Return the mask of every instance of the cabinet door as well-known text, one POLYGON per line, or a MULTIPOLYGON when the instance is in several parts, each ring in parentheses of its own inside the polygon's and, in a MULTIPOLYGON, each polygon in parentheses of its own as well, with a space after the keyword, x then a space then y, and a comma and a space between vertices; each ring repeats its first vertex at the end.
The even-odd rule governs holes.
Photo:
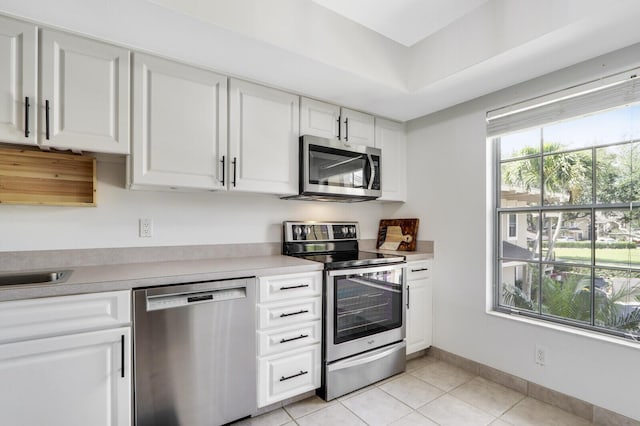
POLYGON ((100 152, 128 154, 129 147, 129 50, 55 31, 43 29, 41 33, 41 62, 40 66, 41 82, 39 140, 43 146, 100 152), (47 115, 47 101, 49 106, 47 115))
POLYGON ((342 107, 341 116, 341 137, 344 142, 349 145, 357 144, 374 147, 375 134, 374 123, 374 117, 370 115, 351 110, 342 107))
POLYGON ((144 187, 183 188, 212 190, 223 188, 222 161, 226 161, 227 125, 227 77, 212 72, 136 52, 133 57, 133 125, 132 155, 130 159, 130 184, 132 188, 144 187))
POLYGON ((230 79, 229 104, 229 157, 231 161, 229 169, 229 189, 234 190, 290 195, 297 194, 298 180, 299 97, 285 92, 238 80, 230 79))
POLYGON ((340 120, 340 107, 335 105, 329 104, 306 98, 301 98, 300 109, 300 135, 312 135, 332 139, 339 139, 338 131, 340 120))
POLYGON ((33 25, 17 21, 0 16, 0 142, 6 142, 24 144, 37 144, 36 123, 37 119, 36 79, 37 68, 37 28, 33 25), (29 106, 27 111, 27 98, 29 106))
POLYGON ((90 425, 101 426, 130 425, 131 413, 131 382, 130 327, 0 345, 0 411, 3 424, 15 426, 47 425, 52 426, 83 426, 90 425))
POLYGON ((258 358, 258 407, 262 407, 315 389, 320 387, 321 371, 320 344, 314 344, 301 349, 294 350, 268 357, 258 358))
POLYGON ((375 123, 375 147, 382 149, 382 159, 381 163, 382 171, 382 195, 379 200, 392 201, 406 201, 406 136, 405 129, 403 124, 383 119, 376 118, 375 123))
POLYGON ((428 304, 430 285, 429 279, 408 282, 409 302, 407 308, 407 325, 406 329, 407 349, 407 355, 430 346, 430 342, 431 310, 428 304))

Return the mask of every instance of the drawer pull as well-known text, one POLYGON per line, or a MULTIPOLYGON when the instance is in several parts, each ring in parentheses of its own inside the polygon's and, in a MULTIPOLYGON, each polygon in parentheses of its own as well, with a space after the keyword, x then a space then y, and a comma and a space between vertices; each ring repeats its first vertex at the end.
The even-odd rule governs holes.
POLYGON ((301 334, 300 336, 286 339, 285 338, 281 339, 280 344, 284 343, 297 340, 302 339, 309 337, 309 335, 301 334))
POLYGON ((420 268, 418 269, 412 269, 411 272, 416 272, 427 271, 430 269, 428 268, 420 268))
POLYGON ((290 313, 284 313, 280 314, 280 318, 285 317, 302 314, 310 312, 307 310, 301 310, 296 312, 290 313))
POLYGON ((280 382, 284 381, 300 376, 307 374, 308 374, 308 371, 299 370, 301 371, 298 373, 287 377, 283 376, 279 379, 280 382))
POLYGON ((309 285, 307 284, 299 284, 301 285, 289 286, 280 287, 280 290, 286 290, 302 288, 309 287, 309 285))

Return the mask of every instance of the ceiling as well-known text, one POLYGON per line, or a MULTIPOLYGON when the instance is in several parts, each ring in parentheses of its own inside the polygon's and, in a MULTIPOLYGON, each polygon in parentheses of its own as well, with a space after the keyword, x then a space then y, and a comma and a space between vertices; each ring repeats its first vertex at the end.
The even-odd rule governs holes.
POLYGON ((245 0, 0 0, 0 12, 157 54, 347 107, 402 121, 413 119, 639 42, 640 0, 245 0))
POLYGON ((438 31, 460 18, 488 0, 346 0, 313 0, 314 2, 382 35, 403 45, 409 47, 438 31))

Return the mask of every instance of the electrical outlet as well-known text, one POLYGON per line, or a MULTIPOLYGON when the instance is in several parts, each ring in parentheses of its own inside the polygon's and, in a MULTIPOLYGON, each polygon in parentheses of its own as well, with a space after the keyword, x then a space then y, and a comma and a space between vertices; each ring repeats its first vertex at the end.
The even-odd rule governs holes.
POLYGON ((139 221, 139 237, 148 238, 152 237, 153 233, 153 219, 149 218, 140 218, 139 221))
POLYGON ((537 365, 544 366, 546 363, 546 348, 542 346, 536 344, 535 349, 535 361, 537 365))

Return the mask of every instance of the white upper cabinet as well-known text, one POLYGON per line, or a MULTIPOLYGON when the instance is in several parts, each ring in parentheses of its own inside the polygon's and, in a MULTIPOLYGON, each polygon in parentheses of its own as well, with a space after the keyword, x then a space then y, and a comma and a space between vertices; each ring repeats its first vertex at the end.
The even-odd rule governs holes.
POLYGON ((300 102, 300 135, 310 135, 332 139, 339 139, 340 107, 335 105, 330 104, 303 97, 300 102))
POLYGON ((0 142, 4 142, 35 145, 37 141, 37 134, 35 130, 37 119, 36 81, 37 77, 37 27, 33 25, 0 16, 0 142))
POLYGON ((374 116, 351 110, 342 107, 341 116, 341 137, 344 142, 349 145, 364 145, 374 147, 375 134, 374 125, 374 116))
POLYGON ((382 150, 381 170, 382 184, 382 195, 379 200, 388 201, 406 201, 406 183, 407 179, 406 164, 406 132, 403 124, 380 118, 376 118, 375 127, 375 146, 382 150))
POLYGON ((133 58, 133 95, 132 154, 129 160, 129 179, 131 188, 158 188, 215 190, 224 188, 223 161, 227 164, 227 77, 205 70, 144 54, 134 53, 133 58))
POLYGON ((230 78, 229 89, 229 158, 228 177, 230 190, 258 192, 282 195, 298 194, 298 173, 299 103, 298 96, 270 88, 230 78))
POLYGON ((351 110, 330 104, 302 97, 300 107, 300 135, 312 135, 341 141, 347 146, 352 144, 369 146, 373 147, 375 134, 374 125, 374 116, 351 110))
POLYGON ((126 49, 52 30, 45 29, 41 31, 41 61, 40 65, 41 81, 38 138, 41 145, 59 148, 125 154, 129 153, 129 51, 126 49))

